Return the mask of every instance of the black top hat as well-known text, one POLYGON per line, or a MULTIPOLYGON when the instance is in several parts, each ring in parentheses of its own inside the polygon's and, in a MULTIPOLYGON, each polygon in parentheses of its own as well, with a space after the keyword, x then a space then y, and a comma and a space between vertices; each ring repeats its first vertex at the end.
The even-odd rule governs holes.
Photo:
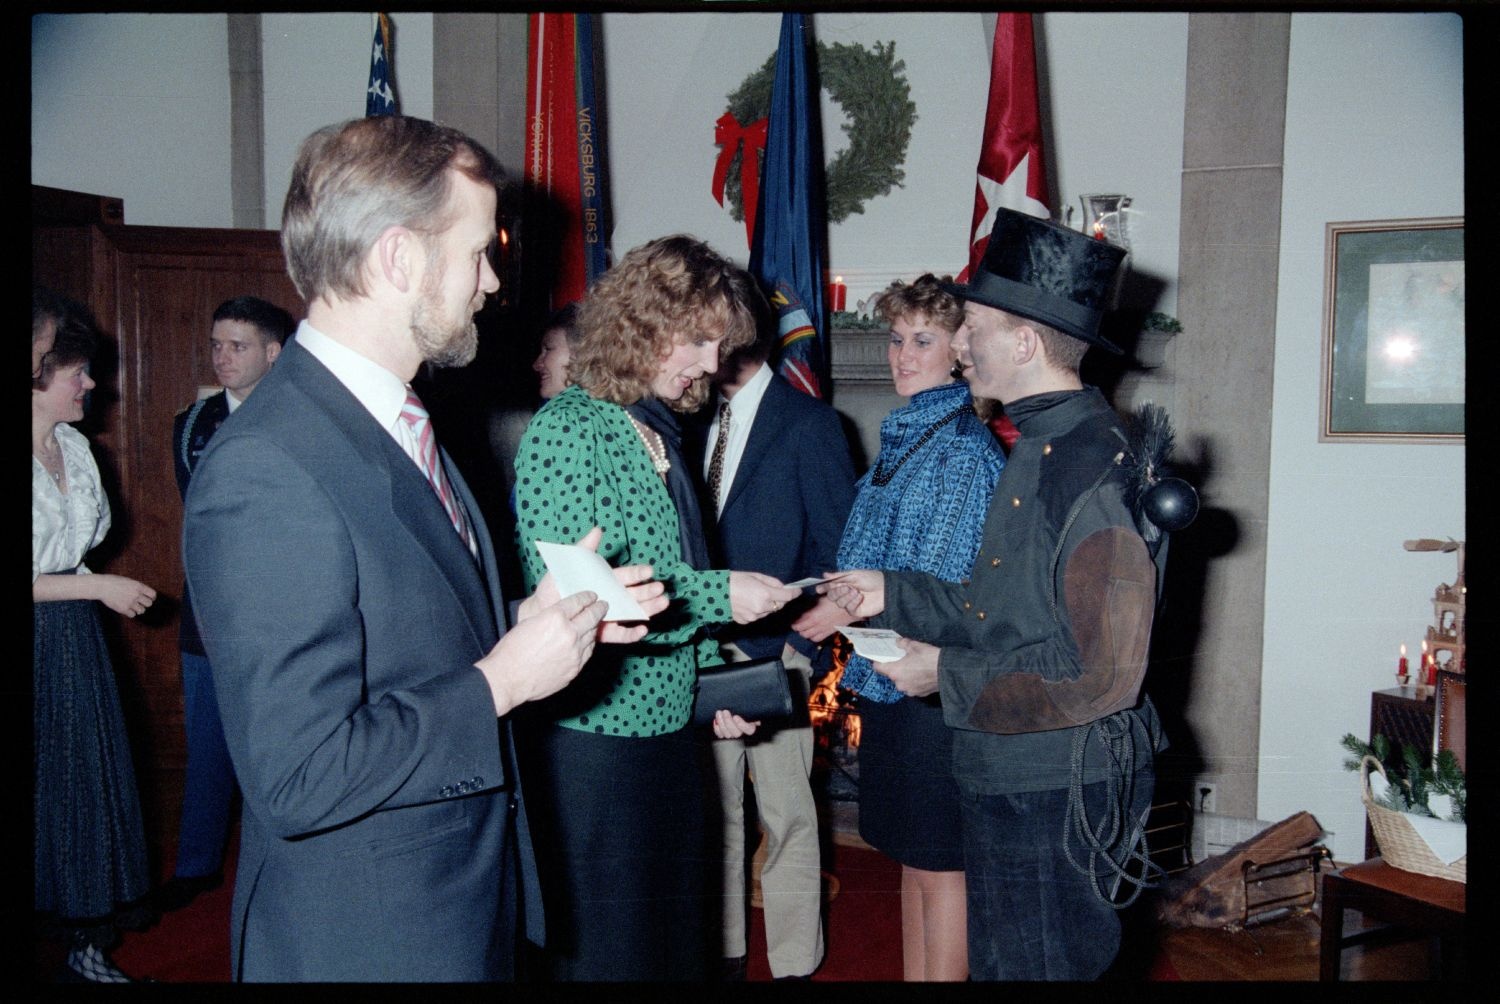
POLYGON ((967 285, 941 284, 952 294, 1045 324, 1062 332, 1120 355, 1122 350, 1099 334, 1100 322, 1110 303, 1127 250, 1058 224, 1000 207, 983 257, 967 285))

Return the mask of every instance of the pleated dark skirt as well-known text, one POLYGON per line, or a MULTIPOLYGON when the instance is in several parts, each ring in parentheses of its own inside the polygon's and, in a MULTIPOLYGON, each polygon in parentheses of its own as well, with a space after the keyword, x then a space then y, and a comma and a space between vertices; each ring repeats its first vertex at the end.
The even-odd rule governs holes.
POLYGON ((34 646, 33 663, 35 780, 34 809, 35 909, 69 920, 106 918, 122 906, 145 895, 149 888, 147 850, 133 765, 115 679, 94 602, 84 600, 34 602, 34 646))
MULTIPOLYGON (((659 737, 633 738, 600 735, 543 723, 522 730, 523 776, 546 913, 547 942, 540 977, 568 981, 700 981, 706 978, 709 918, 717 925, 719 914, 706 908, 720 865, 719 856, 706 853, 703 786, 707 736, 692 727, 659 737)), ((712 942, 716 955, 718 942, 716 925, 712 942)))
POLYGON ((861 732, 858 760, 859 833, 873 847, 906 866, 932 871, 961 871, 964 864, 959 794, 952 772, 952 734, 935 699, 904 698, 894 703, 861 702, 861 732))

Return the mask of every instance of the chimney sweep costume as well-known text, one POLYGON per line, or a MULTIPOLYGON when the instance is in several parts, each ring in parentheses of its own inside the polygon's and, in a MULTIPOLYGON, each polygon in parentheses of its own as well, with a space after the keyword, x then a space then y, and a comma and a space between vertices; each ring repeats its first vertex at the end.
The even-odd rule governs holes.
MULTIPOLYGON (((1166 550, 1164 528, 1150 523, 1145 511, 1183 513, 1192 490, 1181 481, 1160 487, 1171 431, 1158 411, 1134 428, 1112 410, 1097 389, 1085 387, 1006 401, 1005 411, 1020 431, 989 508, 981 550, 966 581, 954 584, 913 572, 885 572, 885 610, 874 622, 938 646, 939 689, 946 721, 955 730, 954 773, 963 796, 971 978, 991 980, 1093 979, 1108 969, 1121 943, 1117 908, 1132 900, 1149 874, 1142 827, 1154 785, 1153 756, 1165 746, 1156 712, 1141 692, 1166 550)), ((950 286, 960 296, 1042 324, 1116 353, 1121 351, 1098 334, 1127 252, 1058 225, 1001 208, 981 265, 968 286, 950 286)))

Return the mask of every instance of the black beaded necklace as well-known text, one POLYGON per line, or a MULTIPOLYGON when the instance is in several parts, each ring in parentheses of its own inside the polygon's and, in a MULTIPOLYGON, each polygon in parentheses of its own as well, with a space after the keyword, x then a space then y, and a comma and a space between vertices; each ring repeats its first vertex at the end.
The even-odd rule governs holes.
POLYGON ((918 439, 888 471, 878 464, 870 479, 875 486, 886 486, 909 458, 928 442, 936 432, 971 408, 971 404, 965 403, 952 411, 927 428, 918 439))

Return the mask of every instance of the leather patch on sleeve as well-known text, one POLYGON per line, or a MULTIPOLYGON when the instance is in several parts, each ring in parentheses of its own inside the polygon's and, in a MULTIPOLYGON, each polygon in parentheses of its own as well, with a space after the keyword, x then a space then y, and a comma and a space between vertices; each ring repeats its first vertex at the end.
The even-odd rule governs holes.
POLYGON ((1155 597, 1155 567, 1141 538, 1131 530, 1113 526, 1096 532, 1079 544, 1070 557, 1064 573, 1065 600, 1084 673, 1060 700, 1069 711, 1086 722, 1135 705, 1146 670, 1155 597))
POLYGON ((1143 541, 1133 531, 1115 527, 1094 532, 1074 550, 1064 571, 1065 600, 1079 655, 1081 673, 1073 679, 1048 680, 1035 673, 1008 673, 989 682, 975 703, 970 719, 975 728, 1005 734, 1045 731, 1082 725, 1136 704, 1146 669, 1155 597, 1155 569, 1143 541))

